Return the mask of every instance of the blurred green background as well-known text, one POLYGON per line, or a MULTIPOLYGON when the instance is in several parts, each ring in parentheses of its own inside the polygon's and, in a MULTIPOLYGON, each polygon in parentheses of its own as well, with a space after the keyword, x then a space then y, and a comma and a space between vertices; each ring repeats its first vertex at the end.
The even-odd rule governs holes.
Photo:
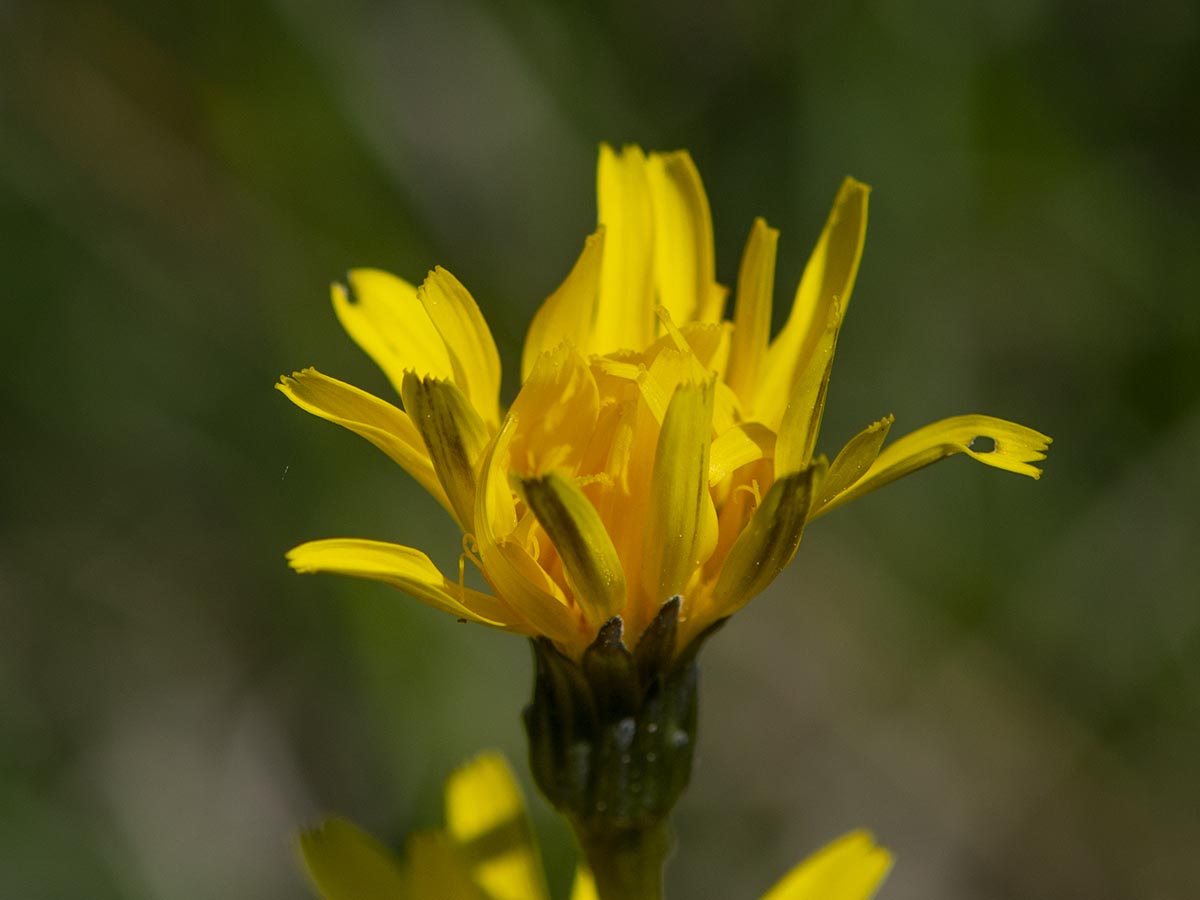
MULTIPOLYGON (((817 523, 788 574, 726 629, 705 654, 701 749, 668 877, 673 897, 754 898, 799 857, 852 826, 870 826, 900 859, 882 896, 892 900, 1200 897, 1200 609, 1196 586, 1200 437, 1200 184, 1200 7, 1189 0, 1107 4, 1026 0, 742 4, 490 2, 8 2, 0 2, 0 262, 4 295, 0 525, 0 896, 7 898, 307 898, 289 834, 327 810, 350 815, 390 841, 438 820, 440 782, 453 765, 485 746, 505 749, 526 778, 518 714, 531 682, 524 642, 451 621, 381 586, 291 575, 281 555, 304 539, 349 534, 418 544, 452 568, 459 539, 442 511, 369 444, 293 408, 270 387, 279 374, 308 364, 387 396, 385 380, 338 329, 326 285, 351 265, 379 265, 416 280, 440 262, 469 285, 489 318, 511 377, 530 314, 564 275, 594 221, 594 157, 599 140, 692 150, 711 195, 721 280, 730 284, 754 214, 782 229, 776 305, 784 308, 843 174, 875 186, 867 248, 831 391, 822 449, 829 451, 875 417, 895 411, 898 434, 948 414, 981 411, 1031 424, 1057 440, 1040 484, 953 459, 817 523)), ((570 839, 539 798, 532 802, 557 893, 565 893, 570 839)))

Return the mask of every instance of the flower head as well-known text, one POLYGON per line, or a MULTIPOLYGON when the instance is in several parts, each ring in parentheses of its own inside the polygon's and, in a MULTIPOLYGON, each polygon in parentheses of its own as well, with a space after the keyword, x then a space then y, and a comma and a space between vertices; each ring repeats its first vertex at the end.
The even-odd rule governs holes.
MULTIPOLYGON (((445 785, 445 827, 419 832, 408 839, 406 861, 399 861, 381 844, 344 819, 333 819, 300 836, 300 845, 310 877, 325 900, 546 900, 549 896, 535 842, 518 785, 502 756, 485 754, 454 772, 445 785)), ((891 853, 876 845, 868 833, 859 830, 842 837, 800 863, 764 896, 763 900, 869 900, 891 867, 891 853)), ((598 895, 589 871, 579 868, 570 900, 597 900, 598 895)))
POLYGON ((1037 478, 1050 438, 1024 426, 981 415, 960 416, 926 426, 884 447, 893 419, 885 416, 856 435, 830 460, 815 453, 836 344, 852 291, 864 241, 869 188, 846 178, 803 274, 782 332, 770 338, 777 232, 760 219, 752 225, 738 275, 733 320, 723 320, 727 291, 715 281, 712 222, 700 178, 687 152, 653 153, 601 146, 598 170, 599 225, 561 286, 547 299, 531 323, 524 348, 520 390, 509 410, 499 407, 500 361, 490 330, 468 290, 448 271, 436 267, 419 287, 378 270, 356 269, 332 289, 335 310, 347 332, 380 366, 402 398, 403 409, 310 368, 281 379, 277 387, 298 406, 365 436, 409 472, 454 517, 464 533, 464 557, 480 568, 492 592, 479 592, 443 575, 424 553, 410 547, 358 539, 317 540, 292 549, 288 561, 299 572, 329 571, 387 582, 459 618, 550 640, 576 660, 615 616, 632 647, 668 599, 680 596, 678 649, 760 593, 793 558, 807 522, 919 468, 960 452, 994 467, 1037 478), (980 436, 992 442, 988 450, 972 448, 980 436))

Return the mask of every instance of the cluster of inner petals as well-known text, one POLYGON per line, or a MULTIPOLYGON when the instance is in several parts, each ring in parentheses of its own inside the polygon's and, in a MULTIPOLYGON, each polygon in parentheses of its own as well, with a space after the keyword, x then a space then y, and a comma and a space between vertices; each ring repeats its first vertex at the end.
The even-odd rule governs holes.
MULTIPOLYGON (((541 356, 510 412, 482 481, 485 491, 507 476, 515 527, 502 538, 513 552, 524 551, 546 575, 557 597, 575 612, 583 642, 593 637, 598 626, 613 615, 622 617, 626 642, 632 644, 668 598, 684 596, 684 640, 728 611, 713 607, 713 591, 724 560, 773 479, 773 434, 764 427, 745 427, 737 396, 720 377, 729 356, 729 323, 688 323, 678 328, 660 308, 664 334, 645 349, 585 357, 566 344, 541 356), (597 519, 592 528, 578 515, 564 528, 544 503, 564 504, 562 493, 576 490, 587 500, 597 519), (672 413, 669 432, 663 435, 669 409, 672 413), (591 559, 570 560, 573 551, 591 559)), ((487 522, 495 522, 495 509, 488 509, 487 522)))
POLYGON ((724 319, 727 290, 716 282, 708 201, 689 155, 602 147, 598 171, 599 224, 563 284, 546 300, 531 323, 523 353, 520 390, 510 410, 500 410, 500 355, 475 299, 451 273, 437 267, 419 287, 377 270, 355 270, 332 291, 335 310, 348 333, 378 364, 401 396, 403 409, 310 368, 282 378, 278 388, 298 406, 364 436, 400 464, 445 508, 463 530, 465 551, 457 577, 446 578, 420 549, 347 537, 312 541, 292 549, 289 563, 300 572, 328 571, 386 582, 457 617, 551 640, 577 658, 605 623, 619 616, 630 647, 669 598, 681 595, 678 647, 761 592, 792 559, 807 521, 933 462, 961 452, 988 465, 1036 478, 1050 438, 1021 425, 981 415, 958 416, 926 426, 883 447, 893 420, 889 416, 869 424, 830 459, 815 453, 834 354, 859 264, 866 228, 868 187, 850 178, 844 182, 802 276, 782 331, 771 336, 777 232, 760 219, 752 225, 736 280, 733 316, 724 319), (491 592, 474 591, 463 583, 463 559, 478 564, 491 592), (991 440, 988 450, 972 446, 979 435, 991 440))

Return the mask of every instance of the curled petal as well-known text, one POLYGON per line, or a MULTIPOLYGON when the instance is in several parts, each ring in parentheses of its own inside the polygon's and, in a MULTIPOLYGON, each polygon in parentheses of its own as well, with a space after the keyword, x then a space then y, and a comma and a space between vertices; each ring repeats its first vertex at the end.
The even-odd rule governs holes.
POLYGON ((926 426, 897 440, 880 453, 864 474, 850 486, 826 500, 814 514, 826 512, 931 464, 959 453, 965 453, 978 462, 1036 479, 1040 478, 1041 470, 1032 464, 1045 458, 1051 438, 1025 426, 993 417, 975 414, 949 418, 926 426), (974 448, 973 443, 981 438, 992 441, 991 449, 974 448))

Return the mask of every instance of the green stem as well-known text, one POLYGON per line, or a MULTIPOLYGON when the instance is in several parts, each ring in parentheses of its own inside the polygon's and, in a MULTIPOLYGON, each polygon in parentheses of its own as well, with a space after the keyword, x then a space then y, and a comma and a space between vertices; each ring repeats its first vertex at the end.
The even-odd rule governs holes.
POLYGON ((574 821, 575 830, 592 873, 600 900, 663 900, 663 867, 671 846, 669 827, 665 821, 640 829, 590 830, 582 823, 574 821))

